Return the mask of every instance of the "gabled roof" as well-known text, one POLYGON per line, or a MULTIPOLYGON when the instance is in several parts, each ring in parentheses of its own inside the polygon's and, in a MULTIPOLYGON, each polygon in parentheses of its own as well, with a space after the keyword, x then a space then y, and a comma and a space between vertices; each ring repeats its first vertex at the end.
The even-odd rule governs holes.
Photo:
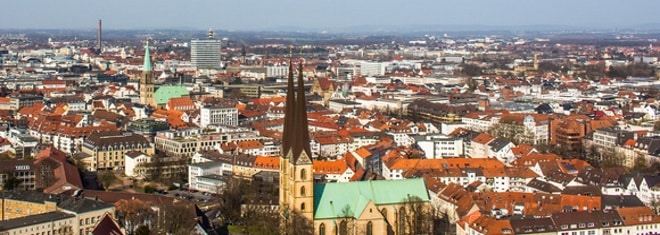
POLYGON ((473 139, 472 140, 473 143, 485 144, 484 145, 489 143, 495 139, 497 138, 486 133, 481 133, 473 139))
POLYGON ((167 204, 171 204, 175 200, 171 197, 164 196, 156 194, 133 193, 125 192, 99 191, 90 190, 84 190, 84 196, 88 198, 95 198, 93 199, 109 203, 116 203, 121 200, 140 200, 144 202, 152 203, 156 205, 167 204))
POLYGON ((348 215, 343 215, 345 208, 349 209, 349 216, 355 218, 359 217, 369 202, 370 201, 377 205, 404 203, 410 197, 417 197, 423 202, 428 202, 430 199, 424 180, 420 178, 414 179, 363 181, 344 183, 336 183, 314 184, 314 218, 319 219, 340 218, 348 215))
POLYGON ((527 187, 529 187, 537 190, 542 192, 553 193, 560 193, 561 189, 549 183, 536 179, 532 179, 528 184, 527 182, 527 187))
POLYGON ((346 161, 342 160, 326 161, 315 160, 317 161, 313 161, 313 168, 314 174, 343 174, 348 168, 346 161))
POLYGON ((58 207, 64 210, 73 212, 78 214, 83 213, 94 211, 114 208, 113 204, 95 200, 86 198, 74 198, 72 197, 58 203, 58 207))
POLYGON ((173 85, 171 86, 161 86, 155 91, 153 96, 157 104, 165 104, 172 98, 176 98, 189 95, 189 91, 188 90, 185 86, 173 85))
POLYGON ((621 208, 616 209, 620 216, 623 220, 624 225, 628 225, 628 226, 632 225, 660 223, 660 216, 656 215, 651 208, 644 206, 639 207, 621 208))
POLYGON ((96 225, 92 231, 92 234, 97 235, 122 235, 124 234, 121 229, 120 227, 114 219, 107 213, 106 213, 96 225))
POLYGON ((502 137, 498 137, 496 138, 490 142, 488 144, 493 151, 496 152, 500 151, 502 149, 506 146, 512 143, 508 140, 502 137))
POLYGON ((279 158, 275 157, 262 156, 258 156, 255 158, 255 162, 254 164, 255 168, 261 169, 274 170, 279 170, 280 163, 279 158))
POLYGON ((47 223, 53 221, 57 221, 61 220, 75 217, 75 215, 58 211, 49 212, 38 214, 30 215, 18 218, 9 219, 0 221, 0 230, 5 231, 9 230, 37 224, 47 223))

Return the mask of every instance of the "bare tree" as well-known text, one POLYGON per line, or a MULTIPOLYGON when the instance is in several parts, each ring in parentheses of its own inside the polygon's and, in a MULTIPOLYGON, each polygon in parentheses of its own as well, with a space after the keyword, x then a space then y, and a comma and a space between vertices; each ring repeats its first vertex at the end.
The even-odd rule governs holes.
POLYGON ((279 233, 279 209, 267 202, 265 203, 261 201, 255 200, 242 205, 242 210, 241 208, 242 215, 239 223, 244 225, 243 230, 244 234, 255 234, 274 235, 279 233))
POLYGON ((404 221, 398 221, 399 224, 405 225, 405 228, 400 230, 405 234, 410 234, 414 235, 423 234, 433 234, 432 227, 433 229, 433 219, 431 215, 430 210, 429 203, 424 201, 417 196, 408 196, 404 201, 404 206, 405 210, 401 210, 400 213, 399 219, 404 221))
POLYGON ((195 223, 197 222, 195 212, 194 205, 183 201, 174 203, 162 205, 158 213, 155 231, 159 234, 189 234, 195 223))
POLYGON ((510 141, 514 144, 517 145, 521 143, 532 144, 532 139, 527 132, 525 127, 520 125, 509 124, 503 123, 498 123, 491 126, 487 133, 494 136, 498 136, 506 139, 510 141))
POLYGON ((118 182, 119 182, 119 180, 112 171, 104 171, 98 174, 98 178, 106 191, 109 191, 109 187, 118 182))
POLYGON ((349 205, 347 205, 341 210, 340 214, 340 218, 339 222, 338 233, 341 235, 354 234, 355 232, 355 221, 352 210, 351 209, 349 205))
POLYGON ((304 216, 298 211, 294 210, 286 210, 281 214, 282 218, 282 221, 280 234, 292 235, 303 234, 313 234, 314 230, 313 221, 311 221, 304 216))
POLYGON ((146 223, 155 216, 155 211, 153 211, 149 205, 139 200, 121 200, 116 203, 116 217, 120 225, 124 227, 129 232, 134 230, 145 223, 146 223))
POLYGON ((624 165, 625 157, 620 153, 613 147, 608 147, 606 148, 601 148, 598 150, 600 154, 600 160, 598 165, 602 167, 613 167, 622 166, 624 165))

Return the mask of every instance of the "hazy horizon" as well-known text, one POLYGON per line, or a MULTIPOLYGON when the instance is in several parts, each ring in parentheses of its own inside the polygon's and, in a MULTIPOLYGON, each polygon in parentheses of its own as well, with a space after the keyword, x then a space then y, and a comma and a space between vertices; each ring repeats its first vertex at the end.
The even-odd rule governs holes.
POLYGON ((355 1, 341 0, 326 2, 303 0, 260 1, 248 0, 227 2, 212 0, 195 0, 191 1, 171 0, 118 0, 107 2, 76 0, 53 1, 38 0, 36 1, 10 1, 2 4, 4 11, 0 18, 0 29, 95 29, 99 19, 103 20, 103 28, 107 30, 158 29, 209 29, 237 31, 275 30, 344 31, 385 27, 401 28, 420 26, 452 27, 457 26, 507 28, 538 26, 561 28, 604 28, 609 29, 645 26, 660 30, 660 17, 656 17, 656 12, 660 7, 660 0, 641 0, 633 2, 625 2, 610 0, 591 0, 577 1, 565 0, 543 1, 515 0, 481 1, 459 1, 445 2, 429 0, 390 1, 364 0, 355 1))

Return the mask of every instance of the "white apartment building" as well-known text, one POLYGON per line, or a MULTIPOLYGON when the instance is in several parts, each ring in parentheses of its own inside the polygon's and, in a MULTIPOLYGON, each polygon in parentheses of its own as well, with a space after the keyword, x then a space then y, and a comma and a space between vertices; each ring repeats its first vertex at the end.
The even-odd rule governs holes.
POLYGON ((266 77, 283 77, 288 75, 289 71, 289 66, 283 65, 270 65, 266 66, 266 77))
POLYGON ((200 127, 205 128, 210 125, 238 126, 238 109, 233 106, 223 106, 205 105, 200 110, 200 127))
POLYGON ((361 62, 360 65, 360 74, 363 76, 381 76, 385 75, 386 67, 389 63, 383 62, 361 62))
POLYGON ((231 141, 231 134, 214 132, 204 133, 200 128, 191 128, 187 129, 174 131, 170 130, 162 131, 158 132, 154 138, 155 147, 157 150, 165 152, 175 157, 188 157, 192 156, 199 151, 213 149, 218 144, 231 141))
POLYGON ((457 157, 465 155, 463 145, 463 139, 459 138, 451 137, 443 135, 428 135, 426 136, 417 136, 416 141, 417 145, 424 151, 425 157, 431 159, 453 157, 457 157))
POLYGON ((217 161, 210 161, 206 162, 195 163, 188 165, 188 175, 189 189, 199 190, 203 192, 218 193, 219 190, 222 184, 212 179, 215 176, 231 175, 232 171, 232 166, 231 162, 217 161))

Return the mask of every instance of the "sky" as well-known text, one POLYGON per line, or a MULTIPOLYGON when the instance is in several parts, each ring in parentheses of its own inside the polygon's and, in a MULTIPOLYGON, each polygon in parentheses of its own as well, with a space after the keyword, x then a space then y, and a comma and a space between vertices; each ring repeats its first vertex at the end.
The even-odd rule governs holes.
POLYGON ((468 25, 499 26, 562 25, 560 26, 615 28, 652 24, 660 26, 660 0, 654 0, 433 0, 232 0, 110 0, 103 1, 91 0, 8 0, 0 2, 0 29, 95 29, 99 18, 103 20, 104 29, 208 29, 240 31, 293 29, 310 30, 339 30, 358 27, 387 26, 468 25))

